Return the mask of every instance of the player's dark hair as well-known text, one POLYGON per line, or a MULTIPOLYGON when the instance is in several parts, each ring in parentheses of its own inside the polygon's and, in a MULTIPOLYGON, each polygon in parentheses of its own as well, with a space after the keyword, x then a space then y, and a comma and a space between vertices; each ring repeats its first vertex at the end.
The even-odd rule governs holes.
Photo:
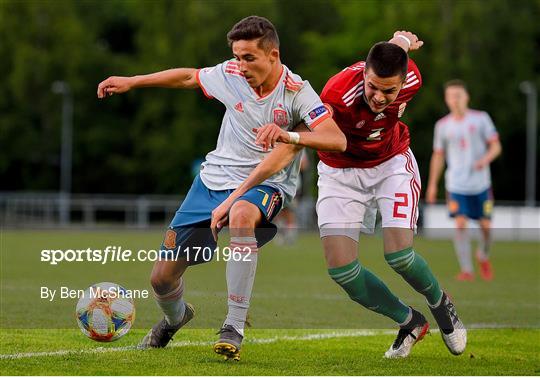
POLYGON ((458 79, 453 79, 448 81, 444 84, 444 88, 445 90, 450 87, 460 87, 464 89, 464 90, 468 92, 466 83, 462 80, 458 79))
POLYGON ((366 60, 366 70, 369 68, 378 76, 382 78, 386 78, 398 75, 401 75, 404 80, 406 78, 408 67, 408 55, 402 48, 395 44, 387 42, 378 42, 370 50, 366 60))
POLYGON ((276 30, 273 24, 266 18, 258 16, 249 16, 236 23, 226 36, 230 47, 233 42, 241 40, 253 40, 258 39, 258 47, 266 51, 268 51, 273 48, 279 48, 279 38, 276 30))

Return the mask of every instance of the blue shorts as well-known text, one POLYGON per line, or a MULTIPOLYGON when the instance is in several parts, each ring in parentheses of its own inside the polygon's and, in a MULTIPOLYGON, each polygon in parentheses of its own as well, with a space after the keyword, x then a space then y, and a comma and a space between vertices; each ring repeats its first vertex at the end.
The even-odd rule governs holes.
MULTIPOLYGON (((189 264, 194 265, 210 261, 217 246, 213 238, 210 226, 212 211, 220 205, 234 190, 215 191, 207 188, 197 175, 186 197, 177 211, 167 230, 160 249, 162 257, 186 258, 189 253, 189 264), (195 253, 192 249, 204 249, 205 253, 195 253)), ((277 228, 271 221, 280 212, 282 205, 282 195, 278 189, 265 185, 258 185, 247 192, 236 200, 245 200, 257 206, 263 215, 263 222, 255 231, 258 247, 261 247, 273 239, 277 232, 277 228)))
POLYGON ((478 194, 472 195, 467 195, 448 192, 447 195, 447 203, 450 216, 455 217, 459 215, 462 215, 474 220, 485 219, 490 219, 491 217, 493 206, 493 198, 491 189, 488 189, 478 194))

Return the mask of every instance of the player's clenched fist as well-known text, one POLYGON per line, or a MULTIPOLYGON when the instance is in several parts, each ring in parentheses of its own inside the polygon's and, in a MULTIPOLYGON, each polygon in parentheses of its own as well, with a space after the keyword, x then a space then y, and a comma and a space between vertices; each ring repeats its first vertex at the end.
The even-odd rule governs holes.
POLYGON ((288 143, 290 140, 289 134, 285 131, 281 129, 277 124, 271 123, 272 124, 267 124, 259 128, 253 128, 252 130, 257 134, 255 144, 262 146, 266 152, 269 148, 274 148, 276 143, 279 142, 288 143))
POLYGON ((423 41, 419 40, 418 36, 415 34, 411 32, 407 31, 396 31, 393 35, 394 38, 398 37, 399 38, 403 38, 408 41, 409 47, 408 45, 408 50, 411 51, 419 49, 424 43, 423 41))
POLYGON ((132 88, 132 78, 128 77, 112 76, 103 81, 98 85, 97 94, 98 98, 103 98, 114 94, 118 94, 126 92, 132 88))

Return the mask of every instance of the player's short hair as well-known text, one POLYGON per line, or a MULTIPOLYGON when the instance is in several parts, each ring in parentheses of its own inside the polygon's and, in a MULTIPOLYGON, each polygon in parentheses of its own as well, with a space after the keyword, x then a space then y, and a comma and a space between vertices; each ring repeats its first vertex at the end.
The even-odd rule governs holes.
POLYGON ((450 87, 459 87, 463 88, 466 92, 468 92, 466 83, 462 80, 458 79, 454 79, 447 81, 444 85, 444 90, 445 90, 450 87))
POLYGON ((227 38, 230 47, 233 43, 233 42, 241 40, 253 40, 258 39, 258 47, 266 51, 268 51, 273 48, 279 48, 279 38, 276 30, 273 24, 266 18, 258 16, 249 16, 236 23, 228 33, 227 38))
POLYGON ((366 59, 366 70, 369 68, 378 76, 382 78, 386 78, 399 75, 404 79, 406 78, 408 67, 408 55, 402 48, 395 44, 387 42, 378 42, 370 50, 366 59))

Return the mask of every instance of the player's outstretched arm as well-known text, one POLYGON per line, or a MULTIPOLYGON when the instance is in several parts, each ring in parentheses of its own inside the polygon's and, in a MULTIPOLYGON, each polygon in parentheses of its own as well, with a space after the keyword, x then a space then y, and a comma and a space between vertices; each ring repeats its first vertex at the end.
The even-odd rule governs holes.
POLYGON ((197 69, 191 68, 176 68, 149 74, 129 77, 116 76, 112 76, 98 84, 97 94, 98 98, 103 98, 115 94, 123 93, 135 88, 148 87, 183 88, 197 88, 198 84, 196 76, 197 69))
POLYGON ((433 151, 430 163, 429 178, 428 185, 426 193, 426 202, 431 204, 435 203, 437 198, 437 194, 438 182, 444 168, 445 161, 444 152, 436 150, 438 151, 433 151))
POLYGON ((274 147, 277 142, 298 145, 324 151, 335 151, 342 152, 346 150, 347 145, 347 141, 345 136, 332 118, 327 118, 318 125, 313 131, 298 132, 287 132, 275 124, 268 124, 252 131, 257 132, 256 143, 261 146, 266 150, 274 147))
POLYGON ((264 181, 289 165, 294 159, 297 154, 304 148, 300 145, 280 144, 271 152, 231 194, 225 201, 212 212, 211 225, 212 232, 216 241, 218 236, 218 231, 228 224, 228 213, 235 200, 240 197, 253 187, 260 184, 264 181))
POLYGON ((420 40, 414 33, 407 31, 396 31, 393 36, 389 41, 389 42, 397 45, 403 48, 407 52, 420 49, 419 48, 425 43, 420 40))

